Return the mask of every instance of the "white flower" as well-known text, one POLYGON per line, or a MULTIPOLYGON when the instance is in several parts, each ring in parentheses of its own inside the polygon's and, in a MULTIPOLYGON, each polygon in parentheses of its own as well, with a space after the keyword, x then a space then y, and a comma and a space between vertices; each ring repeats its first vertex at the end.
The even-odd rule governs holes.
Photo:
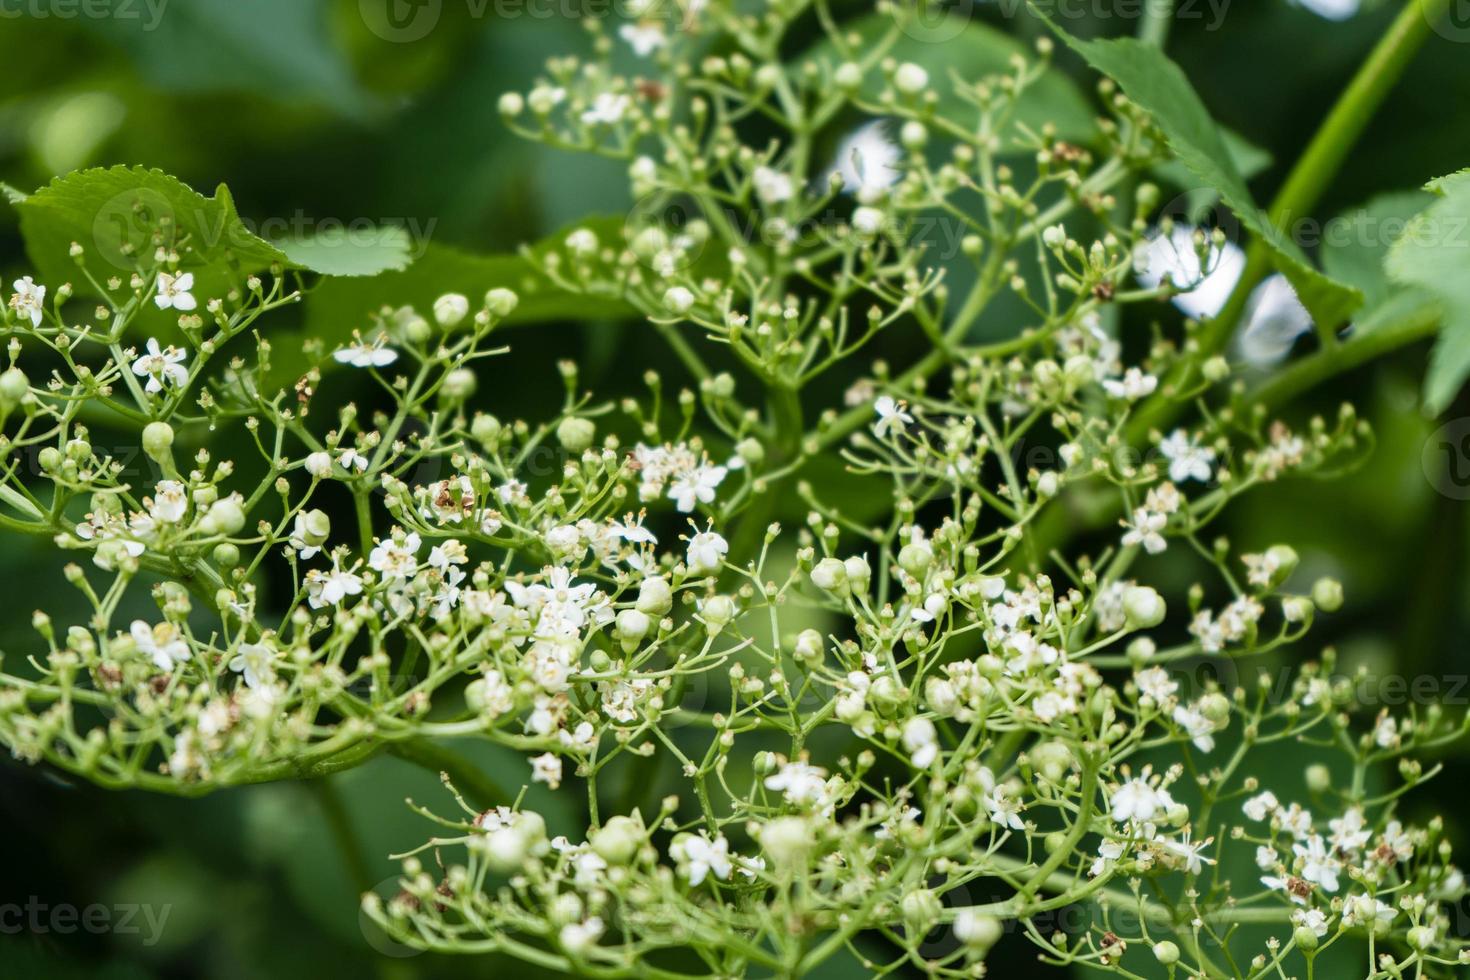
POLYGON ((317 451, 308 455, 304 462, 304 467, 310 476, 320 479, 330 476, 332 459, 329 453, 322 451, 317 451))
POLYGON ((825 770, 803 762, 788 762, 777 772, 767 777, 764 784, 767 789, 781 791, 788 802, 799 805, 817 800, 824 795, 826 789, 825 770))
POLYGON ((197 302, 191 291, 194 287, 194 274, 187 272, 175 276, 165 272, 159 272, 157 288, 154 299, 157 308, 161 310, 172 308, 182 312, 192 311, 197 308, 197 302))
POLYGON ((1326 892, 1336 892, 1339 888, 1339 872, 1342 865, 1328 849, 1321 835, 1313 834, 1306 838, 1305 844, 1297 843, 1293 844, 1293 851, 1302 861, 1301 877, 1307 881, 1319 884, 1326 892))
POLYGON ((402 537, 391 536, 379 542, 370 554, 367 564, 387 582, 404 581, 417 571, 418 563, 416 555, 421 546, 420 536, 415 531, 402 537))
POLYGON ((624 24, 619 28, 619 36, 626 41, 638 57, 646 57, 667 44, 667 39, 658 23, 624 24))
POLYGON ((916 64, 909 61, 898 66, 894 76, 894 84, 898 91, 906 95, 916 95, 925 90, 929 83, 928 71, 916 64))
POLYGON ((1167 516, 1140 506, 1134 511, 1132 524, 1125 522, 1124 526, 1128 528, 1122 539, 1122 543, 1126 546, 1141 545, 1148 554, 1156 554, 1165 550, 1168 544, 1161 533, 1167 524, 1167 516))
POLYGON ((1325 19, 1340 21, 1348 19, 1357 14, 1362 5, 1362 0, 1293 0, 1300 6, 1325 19))
POLYGON ((563 926, 559 932, 559 940, 562 946, 571 952, 579 955, 597 942, 603 933, 605 928, 601 917, 593 916, 580 923, 569 923, 563 926))
POLYGON ((728 880, 733 869, 733 865, 728 852, 728 842, 721 834, 712 841, 702 831, 699 835, 687 834, 679 835, 670 846, 670 854, 679 864, 679 869, 692 888, 700 885, 711 872, 718 880, 728 880))
POLYGON ((707 575, 717 573, 722 566, 724 558, 730 547, 722 536, 711 531, 696 533, 688 542, 686 563, 691 574, 698 575, 707 575))
POLYGON ((361 594, 363 587, 362 578, 350 571, 341 569, 335 558, 330 572, 323 572, 318 569, 313 569, 308 572, 306 578, 308 589, 308 602, 314 608, 340 604, 347 596, 361 594))
POLYGON ((1124 855, 1127 849, 1124 842, 1104 840, 1098 847, 1098 856, 1090 868, 1089 873, 1093 878, 1102 874, 1111 862, 1115 862, 1124 855))
POLYGON ((385 338, 380 336, 375 341, 367 342, 359 338, 352 343, 334 353, 333 357, 339 363, 360 368, 368 368, 385 367, 394 363, 398 357, 397 351, 384 345, 385 338))
POLYGON ((1235 346, 1242 360, 1256 367, 1269 367, 1281 361, 1291 350, 1298 338, 1312 330, 1313 320, 1287 279, 1279 273, 1266 278, 1252 293, 1244 312, 1244 325, 1237 334, 1235 346))
POLYGON ((906 722, 902 730, 902 741, 905 748, 910 754, 911 763, 916 769, 925 770, 938 758, 939 750, 936 728, 930 720, 920 717, 915 717, 906 722))
POLYGON ((156 523, 177 523, 185 516, 188 506, 188 496, 184 484, 173 480, 163 480, 156 484, 153 496, 146 501, 149 515, 156 523))
POLYGON ((581 120, 584 124, 592 125, 603 124, 615 124, 621 121, 628 110, 631 101, 627 95, 604 92, 596 96, 592 106, 582 113, 581 120))
POLYGON ((144 620, 134 620, 130 627, 130 634, 138 650, 149 656, 158 669, 171 672, 179 664, 191 658, 191 650, 178 627, 171 623, 163 622, 151 627, 144 620))
POLYGON ((1195 229, 1178 223, 1168 238, 1157 234, 1139 247, 1135 260, 1138 278, 1149 288, 1157 288, 1167 277, 1177 289, 1186 290, 1173 298, 1174 304, 1187 315, 1196 319, 1216 316, 1223 308, 1244 270, 1245 262, 1244 252, 1235 243, 1227 240, 1221 247, 1210 245, 1203 270, 1194 243, 1195 229))
POLYGON ((1191 843, 1190 833, 1187 828, 1179 838, 1155 837, 1155 843, 1166 853, 1183 863, 1187 872, 1196 875, 1202 872, 1204 864, 1216 864, 1215 860, 1202 856, 1202 851, 1212 842, 1208 840, 1197 843, 1191 843))
POLYGON ((551 789, 557 789, 560 785, 563 773, 562 760, 554 754, 549 752, 531 758, 532 778, 533 782, 543 782, 551 789))
POLYGON ((896 165, 902 160, 902 150, 887 136, 885 121, 877 120, 863 126, 848 136, 840 145, 830 174, 839 174, 842 178, 844 191, 855 194, 861 202, 876 200, 902 176, 896 165))
POLYGON ((757 198, 763 203, 769 205, 788 201, 793 195, 794 191, 793 180, 789 175, 764 165, 755 168, 752 174, 752 182, 757 198))
POLYGON ((665 307, 675 314, 681 315, 688 312, 694 305, 695 297, 691 290, 682 286, 675 286, 668 289, 665 293, 663 300, 665 307))
POLYGON ((1191 436, 1182 429, 1177 429, 1159 444, 1160 451, 1170 462, 1168 471, 1170 479, 1177 484, 1192 479, 1207 483, 1212 477, 1212 468, 1216 455, 1213 450, 1199 445, 1195 436, 1191 436))
POLYGON ((1135 778, 1121 786, 1113 795, 1110 802, 1112 818, 1117 822, 1122 823, 1130 821, 1143 822, 1150 821, 1174 804, 1168 791, 1151 786, 1145 779, 1135 778))
POLYGON ((1325 937, 1328 931, 1328 918, 1320 909, 1297 909, 1292 912, 1292 921, 1297 927, 1309 929, 1313 934, 1319 938, 1325 937))
POLYGON ((369 465, 369 460, 354 447, 349 446, 341 451, 337 460, 344 470, 356 469, 360 472, 365 471, 369 465))
POLYGON ((247 687, 255 689, 263 680, 269 680, 272 674, 271 663, 274 657, 274 651, 269 645, 261 643, 242 643, 239 647, 236 656, 232 658, 228 665, 230 670, 241 674, 247 687))
POLYGON ((1280 805, 1275 795, 1269 791, 1265 791, 1247 800, 1242 807, 1243 811, 1247 818, 1253 821, 1261 821, 1278 809, 1280 805))
POLYGON ((1215 744, 1213 736, 1214 724, 1195 706, 1180 705, 1175 707, 1172 715, 1174 722, 1183 728, 1200 751, 1208 753, 1213 751, 1215 744))
POLYGON ((9 300, 10 307, 19 315, 30 319, 33 327, 38 326, 42 320, 44 299, 47 291, 45 286, 35 284, 31 276, 26 276, 13 283, 14 292, 9 300))
POLYGON ((877 398, 872 405, 879 419, 873 426, 873 430, 880 439, 903 432, 905 426, 914 422, 914 417, 904 410, 906 406, 887 394, 877 398))
POLYGON ((1157 389, 1158 380, 1154 375, 1145 373, 1136 367, 1129 367, 1121 380, 1111 379, 1103 379, 1102 384, 1106 392, 1112 397, 1132 401, 1136 401, 1153 393, 1157 389))
POLYGON ((1398 913, 1393 907, 1369 895, 1363 894, 1348 898, 1344 908, 1344 920, 1348 925, 1373 929, 1391 924, 1398 913))
POLYGON ((1178 684, 1172 680, 1167 670, 1160 667, 1149 667, 1135 673, 1134 680, 1141 694, 1148 696, 1158 703, 1166 702, 1178 691, 1178 684))
POLYGON ((182 364, 186 357, 186 352, 171 345, 161 349, 157 338, 149 338, 146 344, 147 354, 136 359, 131 366, 134 374, 148 379, 145 389, 150 393, 162 392, 166 382, 178 387, 187 383, 189 375, 187 369, 182 364))
POLYGON ((708 504, 714 502, 716 489, 727 475, 728 469, 724 466, 701 465, 696 469, 679 477, 669 488, 667 496, 675 502, 676 509, 684 513, 692 512, 696 506, 696 502, 708 504))

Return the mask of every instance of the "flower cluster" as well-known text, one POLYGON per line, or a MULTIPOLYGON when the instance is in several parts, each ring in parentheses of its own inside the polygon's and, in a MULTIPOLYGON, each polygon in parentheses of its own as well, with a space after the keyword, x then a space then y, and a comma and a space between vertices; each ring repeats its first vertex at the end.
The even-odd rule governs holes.
POLYGON ((598 976, 800 976, 841 953, 877 975, 914 963, 933 976, 975 976, 1008 930, 1038 945, 1045 962, 1137 973, 1145 958, 1192 977, 1283 977, 1335 945, 1366 941, 1368 976, 1429 975, 1467 961, 1444 908, 1467 891, 1442 825, 1409 826, 1394 803, 1431 774, 1414 755, 1467 732, 1437 710, 1362 720, 1329 652, 1288 684, 1240 679, 1246 664, 1274 665, 1344 600, 1334 579, 1304 582, 1290 544, 1226 539, 1215 523, 1235 498, 1262 485, 1355 463, 1372 439, 1350 409, 1293 426, 1275 419, 1199 328, 1157 313, 1203 287, 1222 250, 1217 236, 1155 222, 1159 190, 1142 178, 1167 152, 1140 109, 1113 96, 1087 150, 1019 111, 1050 72, 1048 43, 988 79, 941 79, 891 56, 913 14, 886 4, 871 38, 832 30, 831 48, 795 69, 779 61, 784 31, 807 5, 773 3, 763 19, 695 2, 644 6, 611 36, 594 21, 594 59, 558 59, 529 93, 504 96, 502 115, 527 138, 625 160, 637 209, 628 221, 583 223, 527 257, 555 288, 636 308, 692 379, 676 394, 652 371, 642 389, 600 402, 563 363, 561 408, 542 421, 511 417, 477 382, 519 300, 505 285, 379 313, 331 351, 309 342, 282 385, 281 353, 251 327, 304 295, 281 267, 234 277, 217 295, 170 224, 128 278, 89 283, 98 305, 82 314, 73 285, 19 279, 6 298, 9 367, 0 376, 0 524, 78 555, 64 571, 89 613, 64 627, 37 613, 38 651, 0 676, 0 739, 16 755, 102 784, 189 795, 263 779, 321 777, 388 751, 444 769, 459 815, 416 808, 442 832, 403 859, 402 892, 365 898, 365 911, 401 941, 440 952, 506 952, 541 966, 598 976), (1304 806, 1250 774, 1253 761, 1282 744, 1320 746, 1304 806), (518 755, 516 771, 484 774, 433 747, 444 737, 482 738, 518 755), (851 363, 881 333, 920 333, 928 351, 915 364, 851 363), (934 257, 918 221, 938 210, 958 229, 958 255, 934 257), (1045 932, 1043 916, 1066 906, 1093 911, 1081 928, 1045 932), (586 819, 565 826, 530 801, 549 792, 586 819), (825 155, 821 138, 843 112, 867 116, 825 155), (1193 260, 1185 274, 1158 272, 1160 240, 1193 260), (691 201, 698 218, 674 228, 660 217, 671 201, 691 201), (727 54, 689 57, 701 37, 720 31, 727 54), (1016 321, 1004 334, 976 328, 993 308, 1016 321), (1232 850, 1259 873, 1225 877, 1232 850), (1151 329, 1123 330, 1124 315, 1152 317, 1151 329), (825 403, 815 381, 841 379, 825 403))

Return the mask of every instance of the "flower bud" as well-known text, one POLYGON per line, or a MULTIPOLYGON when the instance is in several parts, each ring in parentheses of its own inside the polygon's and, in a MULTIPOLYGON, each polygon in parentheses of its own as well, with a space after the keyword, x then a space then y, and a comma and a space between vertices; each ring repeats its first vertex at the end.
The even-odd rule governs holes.
POLYGON ((853 556, 844 560, 843 564, 847 575, 848 585, 853 592, 864 593, 868 587, 871 577, 871 568, 865 558, 861 556, 853 556))
POLYGON ((916 936, 926 935, 938 922, 943 906, 939 898, 930 889, 917 889, 904 895, 900 902, 901 911, 907 928, 916 936))
POLYGON ((925 542, 913 542, 902 547, 898 555, 898 564, 905 571, 916 578, 922 578, 933 562, 934 554, 930 545, 925 542))
POLYGON ((174 430, 167 422, 157 421, 148 424, 144 429, 142 435, 142 446, 146 454, 156 462, 165 465, 172 463, 171 449, 174 439, 174 430))
POLYGON ((813 664, 820 663, 823 657, 824 644, 822 634, 814 629, 805 629, 797 636, 794 646, 794 655, 798 661, 807 664, 813 664))
POLYGON ((0 406, 7 410, 12 409, 18 405, 29 390, 29 382, 25 373, 17 367, 11 367, 0 374, 0 406))
POLYGON ((441 327, 451 328, 461 324, 468 315, 470 306, 468 298, 462 294, 456 293, 449 293, 440 296, 433 304, 433 311, 435 319, 441 327))
POLYGON ((309 475, 318 479, 326 478, 331 475, 332 461, 330 455, 324 451, 319 451, 309 454, 304 462, 304 466, 309 475))
POLYGON ((1124 591, 1122 601, 1126 624, 1132 629, 1148 629, 1159 625, 1166 616, 1166 603, 1155 589, 1145 586, 1131 586, 1124 591))
POLYGON ((502 288, 495 288, 488 291, 485 297, 485 304, 492 314, 501 318, 509 316, 518 305, 519 299, 517 294, 510 289, 502 288))
POLYGON ((1293 937, 1298 948, 1306 952, 1312 952, 1318 948, 1320 940, 1315 931, 1307 925, 1301 925, 1294 930, 1293 937))
POLYGON ((559 424, 556 431, 558 441, 562 447, 569 452, 580 453, 590 448, 595 437, 596 427, 592 420, 579 417, 568 417, 559 424))
POLYGON ((695 299, 694 294, 687 288, 680 286, 675 286, 666 291, 663 298, 664 306, 671 312, 677 315, 685 314, 693 307, 695 299))
POLYGON ((462 367, 450 371, 446 376, 440 390, 444 398, 452 402, 458 402, 463 401, 473 395, 477 386, 477 377, 471 368, 462 367))
POLYGON ((213 503, 200 523, 200 530, 207 534, 219 534, 230 535, 238 533, 244 526, 246 518, 239 497, 232 494, 213 503))
POLYGON ((927 88, 929 80, 927 71, 919 65, 909 62, 900 65, 895 72, 894 83, 899 92, 911 96, 920 94, 927 88))
POLYGON ((613 816, 593 834, 589 842, 596 853, 611 865, 626 865, 636 854, 643 841, 641 829, 636 821, 626 816, 613 816))
POLYGON ((651 621, 648 615, 636 609, 624 609, 618 613, 615 623, 617 634, 623 645, 626 652, 636 648, 638 642, 646 636, 651 626, 651 621))
POLYGON ((672 609, 673 593, 668 581, 655 575, 644 579, 640 585, 638 598, 635 605, 637 610, 651 616, 663 617, 672 609))
POLYGON ((497 440, 502 430, 501 424, 497 418, 492 415, 484 414, 477 414, 471 424, 471 434, 475 439, 483 444, 491 444, 497 440))
POLYGON ((825 558, 812 569, 810 576, 813 584, 822 590, 843 595, 848 593, 848 581, 847 570, 844 562, 835 558, 825 558))
POLYGON ((1341 583, 1337 580, 1332 578, 1321 578, 1313 585, 1311 596, 1316 607, 1328 613, 1336 612, 1343 606, 1343 591, 1341 583))
POLYGON ((731 597, 723 595, 715 595, 705 600, 700 609, 702 618, 710 625, 716 627, 723 627, 736 617, 736 607, 734 601, 731 597))
POLYGON ((1331 789, 1333 781, 1331 771, 1327 766, 1320 764, 1308 765, 1305 771, 1305 780, 1308 790, 1315 794, 1325 793, 1331 789))
POLYGON ((1181 954, 1178 945, 1171 941, 1165 940, 1154 945, 1153 952, 1156 959, 1161 965, 1172 966, 1178 962, 1181 954))
POLYGON ((961 908, 954 919, 954 929, 955 937, 970 950, 980 952, 987 951, 999 941, 1004 931, 1001 920, 993 916, 981 914, 970 908, 961 908))
POLYGON ((762 848, 777 866, 788 867, 802 863, 815 844, 813 829, 806 818, 797 816, 783 816, 771 820, 759 829, 759 842, 762 848))

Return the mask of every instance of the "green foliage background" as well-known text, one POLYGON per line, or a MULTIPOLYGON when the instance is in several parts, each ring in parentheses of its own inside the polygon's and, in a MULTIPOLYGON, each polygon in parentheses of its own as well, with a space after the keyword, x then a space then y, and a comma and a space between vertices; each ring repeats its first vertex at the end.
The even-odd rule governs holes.
MULTIPOLYGON (((415 43, 388 43, 368 27, 375 2, 352 0, 168 0, 155 27, 142 0, 112 0, 110 18, 58 17, 76 4, 0 2, 0 181, 29 191, 74 168, 130 162, 159 168, 204 191, 227 182, 244 218, 400 224, 434 250, 425 266, 468 279, 514 267, 510 251, 588 214, 624 211, 630 203, 618 164, 545 150, 508 137, 494 108, 501 91, 528 86, 544 58, 581 47, 577 0, 505 6, 444 0, 439 25, 415 43)), ((350 870, 387 884, 395 869, 385 854, 420 843, 429 829, 400 804, 405 797, 441 802, 433 776, 386 757, 318 788, 283 783, 187 801, 103 791, 8 761, 0 767, 0 903, 169 905, 161 942, 145 947, 141 935, 0 931, 0 977, 123 978, 348 976, 398 978, 533 976, 527 966, 394 955, 363 936, 350 870), (343 855, 328 832, 331 819, 349 820, 362 840, 361 853, 343 855)), ((1350 601, 1315 634, 1376 672, 1437 678, 1440 689, 1466 699, 1467 527, 1464 502, 1437 492, 1447 462, 1430 437, 1441 424, 1470 414, 1464 395, 1437 421, 1418 408, 1427 344, 1336 380, 1284 411, 1297 420, 1351 398, 1379 432, 1380 445, 1369 467, 1334 483, 1289 483, 1252 496, 1233 514, 1230 533, 1257 546, 1289 538, 1304 555, 1302 576, 1339 575, 1350 601)), ((1279 0, 1231 3, 1216 31, 1208 14, 1175 22, 1169 48, 1220 123, 1266 153, 1250 189, 1265 201, 1395 11, 1386 2, 1338 24, 1279 0)), ((1470 165, 1470 44, 1435 37, 1408 71, 1316 211, 1322 219, 1470 165)), ((615 309, 548 304, 510 337, 516 357, 488 364, 480 407, 533 418, 560 398, 553 362, 571 356, 583 365, 582 383, 608 396, 632 391, 650 365, 685 383, 674 360, 615 309)), ((73 613, 49 543, 5 539, 0 558, 8 612, 0 619, 0 650, 17 659, 31 649, 30 611, 42 607, 60 620, 73 613)), ((1470 842, 1462 802, 1467 762, 1450 757, 1436 793, 1410 802, 1411 813, 1444 812, 1460 842, 1470 842)), ((974 75, 996 65, 991 47, 918 47, 906 57, 974 75)), ((279 330, 341 338, 357 323, 323 302, 279 330)), ((15 211, 0 206, 0 268, 6 283, 27 268, 15 211)), ((1082 37, 1131 33, 1132 18, 1066 18, 1063 26, 1082 37)), ((991 962, 994 977, 1033 967, 1030 947, 1008 939, 991 962)), ((893 332, 880 352, 898 364, 921 355, 918 332, 893 332)), ((995 5, 979 5, 985 21, 1023 40, 1042 31, 1034 20, 1004 21, 995 5)), ((544 793, 554 832, 574 827, 583 817, 544 793)), ((1303 759, 1278 752, 1274 781, 1298 786, 1303 759)), ((524 762, 466 745, 489 770, 519 771, 524 762)), ((1070 54, 1059 61, 1090 100, 1090 73, 1070 54)), ((1022 325, 991 317, 983 329, 1000 336, 1022 325)), ((832 964, 829 976, 860 976, 852 961, 832 964)), ((1349 271, 1360 254, 1332 259, 1349 271)), ((1073 7, 1132 10, 1130 3, 1073 7)))

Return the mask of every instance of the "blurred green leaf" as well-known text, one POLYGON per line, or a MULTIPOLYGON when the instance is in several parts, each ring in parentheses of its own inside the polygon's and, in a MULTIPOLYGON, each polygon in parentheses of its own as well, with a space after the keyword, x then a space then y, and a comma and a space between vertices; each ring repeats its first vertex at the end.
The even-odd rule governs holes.
POLYGON ((1391 246, 1408 228, 1412 219, 1435 199, 1429 194, 1416 190, 1378 195, 1359 207, 1348 211, 1329 222, 1322 241, 1321 260, 1324 271, 1338 280, 1355 286, 1365 294, 1365 312, 1384 302, 1395 289, 1383 266, 1391 246))
MULTIPOLYGON (((1024 43, 975 19, 971 19, 943 44, 904 34, 891 47, 889 55, 899 62, 910 61, 923 65, 930 74, 932 91, 938 96, 937 110, 940 115, 966 114, 968 103, 955 93, 954 78, 972 84, 989 75, 1013 76, 1016 72, 1010 60, 1018 56, 1034 62, 1035 54, 1024 43)), ((1059 138, 1079 143, 1089 143, 1096 132, 1094 110, 1073 82, 1061 72, 1048 72, 1022 92, 1011 118, 1037 132, 1047 123, 1055 125, 1059 138)), ((894 25, 891 16, 874 14, 842 27, 845 34, 854 34, 860 39, 859 50, 878 39, 894 25)), ((842 59, 830 38, 824 37, 795 60, 799 64, 820 58, 839 63, 842 59)), ((865 98, 876 101, 886 83, 879 73, 869 72, 862 93, 865 98)))
POLYGON ((1095 69, 1117 82, 1127 96, 1154 117, 1180 162, 1197 178, 1215 190, 1247 229, 1271 250, 1274 262, 1292 284, 1302 302, 1318 323, 1332 328, 1339 325, 1363 302, 1359 290, 1331 279, 1313 267, 1297 245, 1270 222, 1266 214, 1257 207, 1212 118, 1182 70, 1156 47, 1131 38, 1083 41, 1051 23, 1052 30, 1095 69))
POLYGON ((323 106, 347 116, 364 116, 373 109, 377 101, 359 85, 342 50, 330 35, 326 0, 169 0, 165 5, 156 2, 129 5, 134 15, 91 18, 88 24, 127 51, 146 79, 157 87, 180 93, 244 92, 278 101, 323 106))
POLYGON ((1386 266, 1389 277, 1400 283, 1419 286, 1441 299, 1445 320, 1432 353, 1423 396, 1428 410, 1437 414, 1445 409, 1470 375, 1470 168, 1431 182, 1426 189, 1442 197, 1414 218, 1405 232, 1389 251, 1386 266))
POLYGON ((279 240, 274 243, 294 265, 329 276, 353 278, 372 276, 389 271, 402 271, 411 264, 411 240, 407 232, 395 225, 361 229, 335 228, 307 237, 289 240, 279 240))

